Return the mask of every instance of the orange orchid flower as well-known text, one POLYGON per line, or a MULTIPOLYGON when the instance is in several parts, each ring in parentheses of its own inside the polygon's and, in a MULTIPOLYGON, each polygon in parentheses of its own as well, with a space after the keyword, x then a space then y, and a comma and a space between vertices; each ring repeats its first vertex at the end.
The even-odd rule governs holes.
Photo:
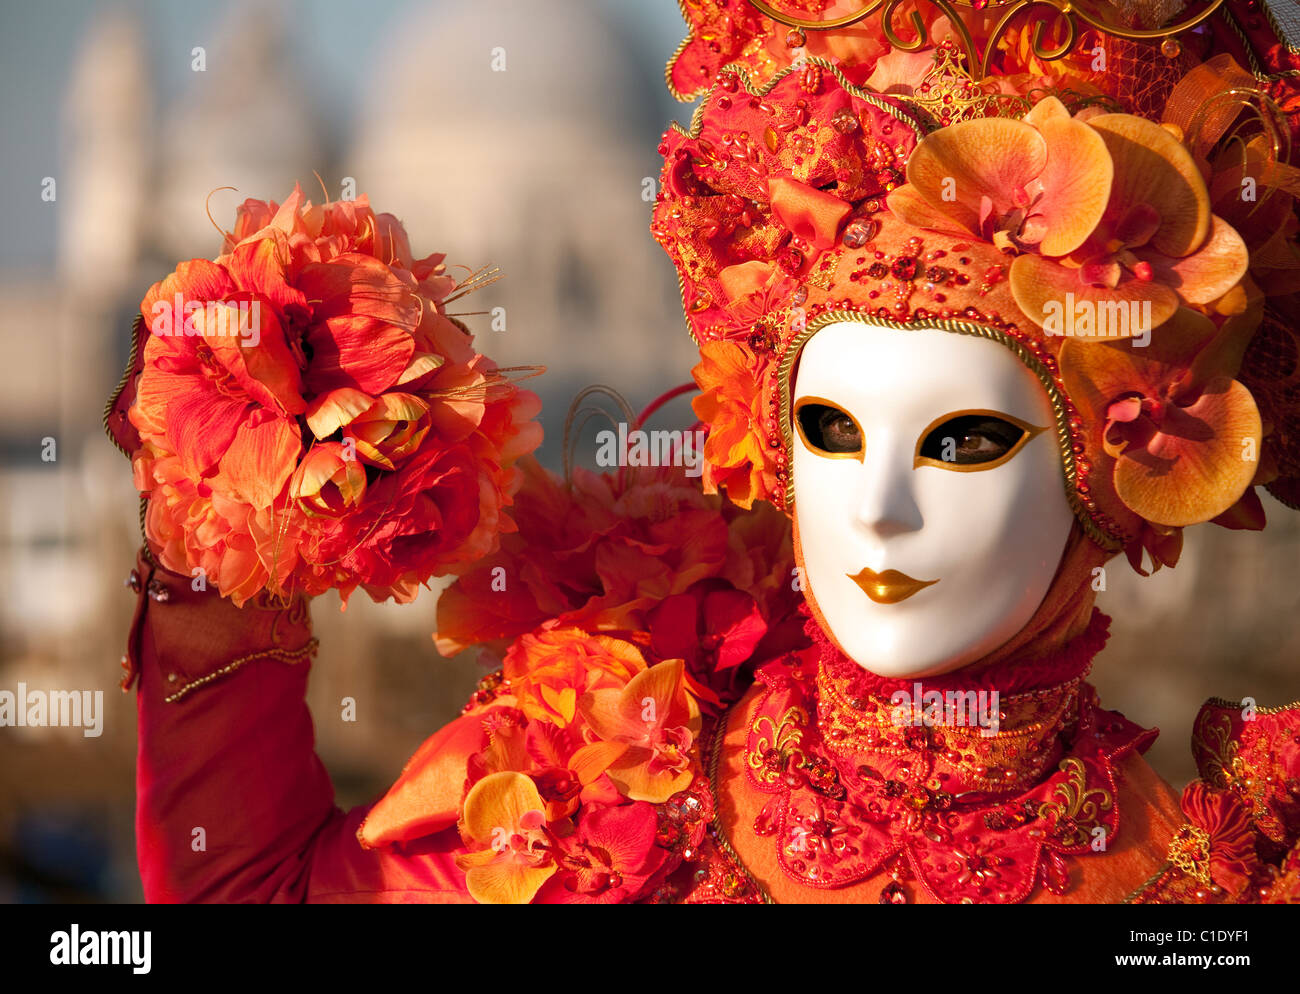
POLYGON ((661 803, 690 784, 694 775, 690 767, 690 749, 702 726, 699 706, 686 689, 684 660, 664 661, 635 676, 623 689, 598 690, 584 695, 579 702, 579 710, 598 741, 577 751, 570 766, 578 771, 585 784, 604 771, 625 796, 631 799, 661 803))
POLYGON ((466 798, 460 824, 462 838, 472 851, 456 857, 456 864, 465 872, 468 891, 477 902, 487 904, 528 904, 557 869, 547 831, 542 799, 532 780, 523 773, 501 772, 486 776, 472 788, 466 798))
POLYGON ((1150 327, 1159 326, 1184 304, 1206 306, 1229 292, 1246 273, 1250 257, 1244 241, 1230 225, 1211 213, 1208 189, 1191 155, 1171 130, 1131 114, 1107 114, 1089 118, 1087 124, 1102 138, 1114 166, 1114 177, 1103 217, 1086 241, 1061 261, 1022 255, 1012 263, 1009 280, 1018 305, 1031 319, 1041 323, 1050 301, 1062 301, 1069 292, 1077 302, 1096 304, 1110 300, 1151 305, 1150 327))
POLYGON ((1198 312, 1183 307, 1154 332, 1149 346, 1139 348, 1126 341, 1099 342, 1071 339, 1064 342, 1059 360, 1063 379, 1086 421, 1101 427, 1101 447, 1114 466, 1111 483, 1118 498, 1139 517, 1166 530, 1209 521, 1235 505, 1256 476, 1262 433, 1261 418, 1249 390, 1233 378, 1240 363, 1240 331, 1249 322, 1226 322, 1222 328, 1198 312))
POLYGON ((1059 100, 1049 96, 1021 120, 989 118, 957 123, 932 134, 919 144, 907 163, 907 184, 888 195, 889 210, 913 225, 975 236, 1001 247, 1062 257, 1080 246, 1101 220, 1111 189, 1113 167, 1102 137, 1086 124, 1072 119, 1059 100))
MULTIPOLYGON (((1061 101, 1051 96, 1039 102, 1021 121, 989 118, 955 124, 924 138, 908 161, 907 184, 889 195, 888 208, 908 223, 933 230, 972 235, 1014 255, 1008 278, 1017 304, 1029 319, 1043 326, 1053 307, 1071 299, 1091 309, 1122 303, 1150 307, 1150 329, 1159 326, 1184 304, 1207 308, 1234 288, 1246 273, 1249 257, 1244 241, 1228 223, 1211 213, 1209 192, 1194 159, 1174 130, 1130 114, 1103 114, 1073 119, 1061 101)), ((1131 337, 1141 329, 1121 332, 1078 337, 1131 337)))

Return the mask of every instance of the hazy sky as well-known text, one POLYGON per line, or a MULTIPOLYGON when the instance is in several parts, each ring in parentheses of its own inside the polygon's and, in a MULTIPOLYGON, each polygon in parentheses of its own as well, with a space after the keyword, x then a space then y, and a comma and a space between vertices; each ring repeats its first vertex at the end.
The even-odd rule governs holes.
MULTIPOLYGON (((169 102, 183 98, 194 77, 189 64, 191 47, 209 42, 231 5, 200 0, 118 0, 114 4, 87 0, 0 0, 0 126, 5 137, 0 146, 0 173, 6 186, 3 200, 6 237, 0 239, 0 268, 5 278, 40 273, 53 264, 55 228, 39 195, 42 176, 58 176, 60 113, 72 63, 98 13, 115 6, 134 12, 146 30, 149 65, 161 114, 166 114, 169 102)), ((323 105, 348 118, 363 87, 362 77, 395 18, 424 6, 472 5, 475 0, 279 0, 294 28, 299 66, 316 75, 308 80, 323 105)), ((521 9, 536 17, 551 5, 591 6, 614 16, 640 48, 647 78, 662 79, 662 66, 684 35, 681 17, 674 0, 518 0, 521 9)), ((664 120, 687 116, 688 110, 672 103, 664 90, 664 120)), ((648 143, 658 137, 656 132, 647 134, 648 143)))

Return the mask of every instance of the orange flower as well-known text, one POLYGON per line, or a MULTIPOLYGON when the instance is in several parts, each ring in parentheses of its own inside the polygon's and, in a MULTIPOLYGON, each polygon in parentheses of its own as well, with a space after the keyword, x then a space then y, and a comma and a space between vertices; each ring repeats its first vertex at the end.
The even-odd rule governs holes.
POLYGON ((595 474, 576 468, 568 485, 530 459, 519 463, 526 479, 512 510, 520 531, 503 537, 501 552, 478 563, 445 591, 439 601, 437 643, 444 655, 484 642, 505 644, 549 619, 590 630, 614 631, 647 630, 647 613, 668 596, 686 591, 694 582, 714 576, 729 580, 739 589, 751 589, 766 609, 787 613, 792 610, 789 576, 793 565, 789 519, 767 504, 746 513, 717 496, 706 496, 681 467, 643 467, 632 473, 595 474))
POLYGON ((706 458, 704 480, 708 494, 725 489, 729 499, 744 508, 750 508, 755 499, 764 499, 774 492, 777 483, 775 459, 769 453, 762 427, 766 400, 764 387, 770 378, 766 366, 747 345, 732 341, 706 342, 700 349, 701 362, 691 371, 702 392, 693 402, 694 413, 710 427, 703 454, 706 458))
POLYGON ((149 290, 140 306, 149 333, 145 343, 145 364, 137 385, 136 401, 128 416, 144 438, 154 440, 160 449, 176 453, 192 480, 210 476, 219 464, 229 484, 229 495, 263 509, 271 504, 286 483, 301 453, 301 439, 294 416, 304 410, 299 372, 276 312, 259 296, 244 292, 236 275, 206 260, 192 260, 149 290))
POLYGON ((972 234, 1015 255, 1008 278, 1019 309, 1040 327, 1046 323, 1053 306, 1073 298, 1074 306, 1150 305, 1150 328, 1159 326, 1184 304, 1207 308, 1233 289, 1247 272, 1248 254, 1243 240, 1225 221, 1211 214, 1207 187, 1190 153, 1172 131, 1135 115, 1105 114, 1074 120, 1059 100, 1049 96, 1019 121, 991 118, 958 123, 930 135, 919 143, 907 165, 908 184, 889 195, 889 208, 906 222, 934 230, 972 234))
POLYGON ((504 672, 521 708, 529 719, 543 719, 562 728, 573 722, 580 696, 597 689, 622 688, 647 666, 639 649, 627 642, 601 635, 590 635, 575 627, 544 627, 539 632, 522 635, 506 654, 504 672))
POLYGON ((919 143, 907 164, 907 183, 888 197, 890 210, 913 225, 977 236, 1005 250, 1036 251, 1048 256, 1063 256, 1079 247, 1101 220, 1111 188, 1113 167, 1104 141, 1092 127, 1072 119, 1058 99, 1049 96, 1021 120, 987 118, 954 124, 935 132, 919 143))
POLYGON ((522 773, 502 772, 490 775, 479 781, 467 794, 460 822, 461 837, 471 851, 456 857, 457 866, 465 871, 468 891, 477 902, 487 904, 528 904, 540 888, 557 870, 551 846, 546 833, 542 799, 531 779, 522 773))
POLYGON ((1206 186, 1189 152, 1170 131, 1143 118, 1121 113, 1092 117, 1086 122, 1102 136, 1114 165, 1114 180, 1102 220, 1084 243, 1062 264, 1028 255, 1016 259, 1009 274, 1013 293, 1027 316, 1041 324, 1048 303, 1072 291, 1077 301, 1096 301, 1151 302, 1151 327, 1160 326, 1181 304, 1208 305, 1229 292, 1246 273, 1249 257, 1243 240, 1225 221, 1211 214, 1206 186))
POLYGON ((514 463, 541 442, 537 396, 512 384, 444 311, 443 302, 456 289, 439 253, 417 260, 398 221, 372 212, 366 200, 313 206, 297 187, 284 204, 245 201, 216 261, 190 260, 150 289, 140 307, 145 324, 144 361, 128 416, 140 435, 133 466, 138 487, 152 499, 145 527, 167 567, 186 573, 199 564, 239 604, 262 588, 278 594, 338 588, 344 599, 359 585, 375 599, 410 600, 430 578, 459 570, 490 552, 514 525, 506 511, 522 479, 514 463))
POLYGON ((690 760, 691 749, 702 727, 699 707, 686 688, 684 660, 665 661, 642 671, 621 689, 597 689, 582 695, 578 707, 598 741, 577 751, 572 765, 583 770, 584 782, 594 778, 594 774, 605 771, 622 793, 630 799, 661 803, 690 784, 694 776, 690 760))
POLYGON ((1104 456, 1113 466, 1110 482, 1118 499, 1139 517, 1166 530, 1207 521, 1225 512, 1239 500, 1256 475, 1262 431, 1258 410, 1249 391, 1233 378, 1241 361, 1241 324, 1228 321, 1221 329, 1205 316, 1184 307, 1154 332, 1150 345, 1140 349, 1125 341, 1097 342, 1066 340, 1059 355, 1062 377, 1086 422, 1096 426, 1104 456))
POLYGON ((366 486, 365 470, 357 458, 350 458, 343 444, 339 442, 325 442, 315 446, 306 453, 291 482, 290 494, 309 515, 341 515, 355 508, 362 500, 366 486))

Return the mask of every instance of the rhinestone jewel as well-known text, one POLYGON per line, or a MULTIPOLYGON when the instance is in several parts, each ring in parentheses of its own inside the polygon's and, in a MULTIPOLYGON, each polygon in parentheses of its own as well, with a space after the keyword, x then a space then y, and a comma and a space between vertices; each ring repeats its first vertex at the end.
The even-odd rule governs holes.
POLYGON ((860 126, 857 116, 850 107, 842 107, 832 115, 831 123, 837 132, 846 135, 853 133, 860 126))
POLYGON ((842 238, 843 245, 850 249, 863 248, 874 236, 877 229, 875 222, 864 219, 856 219, 846 226, 842 238))
POLYGON ((879 900, 879 904, 892 904, 899 905, 909 903, 908 897, 904 888, 896 881, 892 881, 882 889, 879 900))
POLYGON ((703 806, 698 798, 693 795, 683 791, 673 795, 664 803, 664 813, 675 822, 697 823, 703 815, 703 806))

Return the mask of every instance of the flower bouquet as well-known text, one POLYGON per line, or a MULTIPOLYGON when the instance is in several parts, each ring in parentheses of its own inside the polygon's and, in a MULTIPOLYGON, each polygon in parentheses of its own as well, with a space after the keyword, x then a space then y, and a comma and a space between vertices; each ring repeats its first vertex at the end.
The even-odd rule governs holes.
POLYGON ((297 187, 283 204, 245 200, 216 260, 190 259, 150 289, 141 303, 132 361, 108 412, 108 429, 133 462, 135 484, 145 498, 143 525, 151 550, 164 567, 211 582, 237 605, 263 592, 277 598, 338 588, 344 600, 360 585, 373 599, 409 602, 430 578, 458 572, 497 548, 500 534, 515 529, 507 510, 521 479, 514 462, 540 445, 539 399, 513 382, 519 370, 501 368, 475 349, 470 333, 445 310, 451 301, 496 279, 494 271, 479 271, 460 281, 448 274, 441 253, 415 259, 400 221, 371 209, 366 198, 313 206, 297 187))

